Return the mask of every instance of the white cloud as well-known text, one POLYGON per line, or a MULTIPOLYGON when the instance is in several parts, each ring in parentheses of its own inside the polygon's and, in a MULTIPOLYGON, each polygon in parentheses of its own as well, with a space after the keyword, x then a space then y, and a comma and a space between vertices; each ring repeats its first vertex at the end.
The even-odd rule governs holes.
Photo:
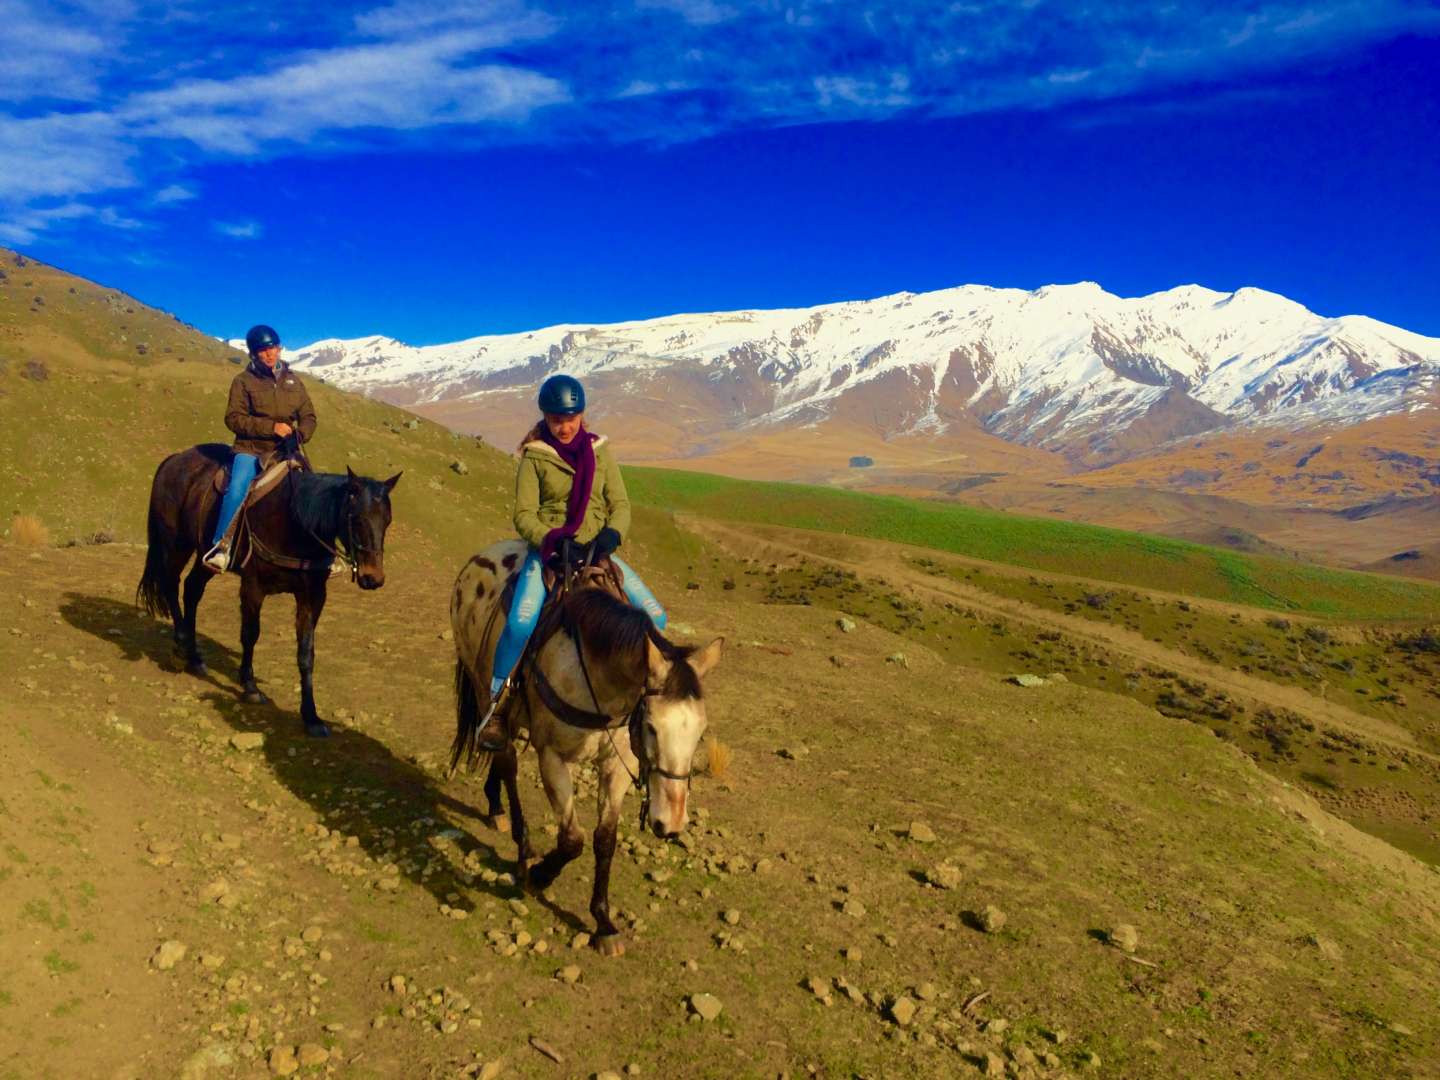
POLYGON ((0 0, 0 101, 47 97, 68 100, 89 100, 98 93, 100 73, 107 55, 104 33, 96 31, 94 20, 77 18, 62 5, 39 9, 24 0, 0 0))
POLYGON ((733 7, 710 0, 636 0, 636 8, 643 9, 665 10, 675 13, 689 23, 699 26, 709 26, 736 18, 739 13, 733 7))
POLYGON ((198 197, 198 193, 192 188, 181 184, 170 184, 155 193, 151 200, 153 204, 162 206, 172 205, 189 201, 198 197))
POLYGON ((279 142, 303 142, 326 133, 366 129, 401 131, 461 124, 522 121, 538 108, 568 100, 568 90, 555 79, 519 68, 496 65, 466 66, 465 61, 485 36, 459 30, 420 42, 398 42, 310 53, 273 72, 224 80, 190 80, 162 90, 136 94, 118 112, 128 129, 138 138, 182 139, 216 155, 252 156, 279 142))
POLYGON ((393 4, 356 15, 355 26, 364 35, 382 38, 412 38, 440 31, 463 29, 480 32, 487 48, 501 47, 549 36, 560 26, 560 21, 546 12, 529 9, 517 0, 398 0, 393 4))
POLYGON ((212 227, 217 234, 236 239, 259 239, 263 234, 263 226, 259 223, 254 221, 232 222, 212 221, 212 227))

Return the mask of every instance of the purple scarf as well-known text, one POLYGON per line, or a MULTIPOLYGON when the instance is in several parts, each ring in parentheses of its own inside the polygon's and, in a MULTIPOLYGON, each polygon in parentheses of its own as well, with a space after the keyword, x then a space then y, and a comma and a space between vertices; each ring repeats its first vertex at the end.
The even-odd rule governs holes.
POLYGON ((551 434, 547 425, 541 423, 541 439, 559 454, 560 458, 575 471, 567 504, 565 524, 549 531, 542 542, 540 553, 542 561, 548 562, 565 538, 574 537, 578 531, 587 511, 593 487, 596 465, 593 443, 597 437, 581 427, 575 438, 568 445, 560 442, 551 434))

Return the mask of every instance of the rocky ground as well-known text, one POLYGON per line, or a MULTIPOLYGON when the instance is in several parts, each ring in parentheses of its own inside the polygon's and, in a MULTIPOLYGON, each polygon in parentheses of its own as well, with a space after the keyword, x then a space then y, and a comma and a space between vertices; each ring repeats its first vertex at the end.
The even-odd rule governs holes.
MULTIPOLYGON (((639 835, 627 810, 612 894, 631 945, 623 959, 605 960, 587 947, 588 854, 541 897, 514 885, 509 837, 478 818, 479 781, 441 775, 452 722, 445 614, 451 571, 402 548, 390 554, 386 589, 369 596, 337 583, 318 635, 317 693, 335 737, 321 743, 301 735, 288 600, 269 604, 257 667, 276 706, 241 707, 235 692, 237 617, 234 582, 214 586, 200 617, 214 676, 200 681, 177 671, 166 630, 130 604, 143 552, 116 544, 72 549, 0 547, 0 668, 7 672, 0 740, 0 1077, 525 1076, 1435 1076, 1440 1055, 1440 879, 1430 868, 1349 827, 1200 727, 1071 682, 1025 687, 965 667, 860 619, 843 628, 825 608, 759 604, 669 581, 680 640, 725 633, 730 649, 708 686, 712 730, 734 753, 726 775, 696 778, 692 827, 676 845, 639 835)), ((527 761, 526 801, 543 849, 554 830, 527 761)))

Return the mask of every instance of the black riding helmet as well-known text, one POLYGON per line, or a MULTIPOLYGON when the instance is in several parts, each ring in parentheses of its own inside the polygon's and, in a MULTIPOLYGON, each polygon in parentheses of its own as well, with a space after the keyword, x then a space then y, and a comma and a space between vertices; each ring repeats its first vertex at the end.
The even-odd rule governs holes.
POLYGON ((543 413, 566 416, 574 415, 584 412, 586 407, 584 390, 580 382, 573 377, 566 375, 554 375, 547 379, 540 388, 538 399, 538 406, 543 413))
POLYGON ((247 349, 252 356, 264 349, 282 344, 279 335, 272 327, 261 324, 253 327, 247 332, 246 339, 247 349))

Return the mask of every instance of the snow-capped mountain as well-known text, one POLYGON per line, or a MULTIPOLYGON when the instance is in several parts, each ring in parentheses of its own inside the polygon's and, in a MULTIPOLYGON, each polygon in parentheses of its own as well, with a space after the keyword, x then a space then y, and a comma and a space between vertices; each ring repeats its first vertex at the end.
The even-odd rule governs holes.
POLYGON ((1006 439, 1092 461, 1110 460, 1179 436, 1236 424, 1297 428, 1316 423, 1354 422, 1396 412, 1433 407, 1440 382, 1440 342, 1360 316, 1324 318, 1285 297, 1248 287, 1228 294, 1190 285, 1139 298, 1121 298, 1090 282, 1027 291, 974 286, 799 309, 691 314, 609 325, 566 325, 418 348, 385 337, 321 341, 286 355, 293 366, 328 381, 411 407, 527 396, 545 375, 562 370, 604 386, 614 416, 627 398, 678 401, 710 420, 711 429, 810 423, 845 416, 887 436, 977 425, 1006 439))

